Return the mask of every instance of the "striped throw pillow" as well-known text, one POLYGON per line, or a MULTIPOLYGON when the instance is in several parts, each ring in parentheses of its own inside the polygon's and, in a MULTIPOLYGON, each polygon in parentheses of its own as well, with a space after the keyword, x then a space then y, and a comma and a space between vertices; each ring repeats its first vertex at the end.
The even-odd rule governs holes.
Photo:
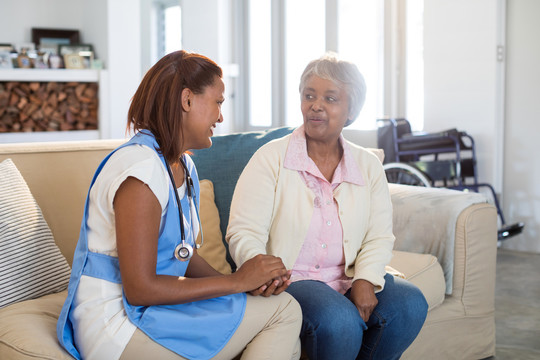
POLYGON ((7 159, 0 163, 0 308, 21 301, 34 298, 64 290, 67 286, 70 275, 70 268, 67 262, 56 245, 49 227, 44 218, 40 209, 22 176, 11 159, 7 159))

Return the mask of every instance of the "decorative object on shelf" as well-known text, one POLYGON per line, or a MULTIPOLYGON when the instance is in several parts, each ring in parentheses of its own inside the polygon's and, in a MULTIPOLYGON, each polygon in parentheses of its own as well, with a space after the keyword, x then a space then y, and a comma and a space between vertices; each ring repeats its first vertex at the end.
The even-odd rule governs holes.
POLYGON ((92 63, 94 56, 93 48, 91 44, 73 44, 71 45, 59 45, 59 49, 58 51, 61 56, 63 56, 65 67, 71 69, 91 69, 92 63))
POLYGON ((44 45, 48 46, 61 44, 66 45, 79 43, 79 30, 67 29, 36 28, 32 28, 32 42, 38 46, 44 45))
POLYGON ((13 68, 13 64, 12 62, 11 55, 10 51, 0 50, 0 69, 9 69, 13 68))
POLYGON ((43 69, 49 68, 49 53, 40 51, 37 54, 36 58, 34 61, 34 68, 43 69))
POLYGON ((17 63, 19 68, 31 68, 32 66, 32 64, 27 52, 29 50, 25 48, 22 48, 17 58, 17 63))
POLYGON ((78 54, 82 51, 88 51, 92 52, 93 48, 91 44, 72 44, 68 45, 60 44, 58 47, 58 53, 63 56, 63 55, 70 54, 74 54, 74 53, 78 54))
POLYGON ((72 54, 66 54, 63 56, 64 60, 65 68, 68 69, 84 69, 83 58, 79 54, 75 53, 70 53, 72 54))
POLYGON ((61 56, 55 53, 49 55, 49 67, 52 69, 58 69, 63 68, 63 60, 61 56))
POLYGON ((93 59, 91 63, 91 68, 94 69, 100 70, 103 69, 103 61, 100 59, 93 59))

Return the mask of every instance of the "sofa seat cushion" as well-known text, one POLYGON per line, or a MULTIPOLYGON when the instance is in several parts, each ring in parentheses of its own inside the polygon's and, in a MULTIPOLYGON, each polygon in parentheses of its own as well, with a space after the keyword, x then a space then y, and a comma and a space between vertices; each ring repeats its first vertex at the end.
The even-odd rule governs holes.
POLYGON ((399 251, 394 250, 392 260, 390 261, 389 266, 401 272, 405 277, 409 281, 418 287, 424 295, 428 304, 430 310, 438 306, 444 301, 445 295, 445 280, 442 268, 434 255, 399 251))
POLYGON ((47 295, 37 299, 22 301, 0 309, 0 359, 10 359, 14 360, 25 359, 73 359, 60 345, 56 336, 56 328, 57 320, 63 304, 67 295, 67 290, 58 293, 47 295))

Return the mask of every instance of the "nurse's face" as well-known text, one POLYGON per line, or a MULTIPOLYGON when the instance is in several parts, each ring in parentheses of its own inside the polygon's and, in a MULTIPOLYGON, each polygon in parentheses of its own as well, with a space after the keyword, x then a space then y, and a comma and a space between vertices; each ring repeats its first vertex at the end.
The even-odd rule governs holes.
POLYGON ((221 112, 221 107, 224 101, 224 94, 225 88, 223 80, 216 76, 213 84, 205 88, 203 93, 199 94, 195 94, 191 93, 189 99, 189 111, 185 112, 183 116, 183 125, 184 141, 188 149, 200 149, 210 147, 212 144, 213 129, 215 128, 217 123, 223 122, 223 116, 221 112))

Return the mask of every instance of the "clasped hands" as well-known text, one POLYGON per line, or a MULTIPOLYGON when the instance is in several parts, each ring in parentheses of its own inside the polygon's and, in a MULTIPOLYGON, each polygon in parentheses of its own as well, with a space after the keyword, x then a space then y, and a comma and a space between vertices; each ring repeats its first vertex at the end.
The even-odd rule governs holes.
POLYGON ((245 291, 254 296, 263 296, 268 297, 272 295, 276 295, 286 290, 290 284, 291 270, 287 270, 281 259, 275 256, 259 254, 244 263, 235 273, 245 285, 245 291))
MULTIPOLYGON (((272 295, 276 295, 286 290, 291 283, 291 270, 287 270, 282 261, 281 258, 270 255, 265 255, 259 254, 244 263, 237 271, 235 275, 239 277, 244 287, 245 291, 254 296, 263 296, 268 297, 272 295)), ((355 305, 364 321, 367 322, 378 302, 373 284, 366 280, 358 279, 353 282, 351 292, 350 299, 355 305)))

